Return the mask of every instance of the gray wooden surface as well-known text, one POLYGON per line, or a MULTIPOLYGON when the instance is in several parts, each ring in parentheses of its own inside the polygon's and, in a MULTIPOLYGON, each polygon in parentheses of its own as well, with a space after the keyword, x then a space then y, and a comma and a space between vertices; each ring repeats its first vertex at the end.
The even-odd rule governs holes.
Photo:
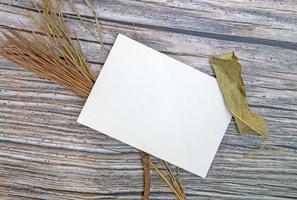
MULTIPOLYGON (((257 0, 253 1, 235 0, 231 1, 199 0, 99 0, 94 2, 102 23, 105 46, 110 49, 118 32, 134 37, 132 21, 141 36, 141 42, 213 76, 208 60, 211 56, 231 51, 235 51, 244 67, 243 76, 247 87, 248 97, 252 110, 264 115, 269 125, 270 137, 266 143, 278 152, 263 151, 253 158, 244 158, 243 155, 259 146, 262 142, 258 136, 240 136, 233 121, 231 122, 206 180, 182 170, 182 174, 188 199, 205 199, 270 200, 293 199, 297 197, 297 24, 297 0, 257 0)), ((111 138, 76 123, 76 119, 83 105, 84 101, 62 87, 38 76, 0 57, 0 199, 140 199, 143 188, 143 175, 141 163, 137 150, 111 138)), ((35 30, 31 22, 25 15, 29 12, 37 13, 29 0, 0 0, 0 29, 9 27, 24 30, 35 30)), ((98 43, 79 22, 68 4, 64 2, 64 14, 69 17, 68 23, 78 36, 82 46, 94 70, 99 72, 106 58, 108 52, 101 52, 98 43)), ((157 176, 153 174, 151 199, 175 199, 171 192, 157 176)), ((80 1, 75 1, 77 7, 86 20, 92 20, 92 12, 80 1)))

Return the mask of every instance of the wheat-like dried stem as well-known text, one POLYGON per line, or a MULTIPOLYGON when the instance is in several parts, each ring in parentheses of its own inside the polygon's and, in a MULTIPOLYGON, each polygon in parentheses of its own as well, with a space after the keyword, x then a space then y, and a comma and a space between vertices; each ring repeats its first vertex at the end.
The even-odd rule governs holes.
POLYGON ((2 37, 0 41, 0 55, 15 62, 20 65, 62 85, 68 88, 80 96, 84 97, 88 96, 95 81, 95 77, 90 68, 90 66, 85 57, 78 43, 73 41, 67 27, 66 27, 64 18, 61 12, 60 0, 53 1, 54 3, 50 0, 43 0, 41 4, 41 10, 38 6, 36 0, 31 0, 40 13, 42 19, 38 19, 31 14, 31 18, 34 22, 36 26, 45 36, 41 36, 34 32, 30 33, 20 32, 10 29, 2 32, 2 37))

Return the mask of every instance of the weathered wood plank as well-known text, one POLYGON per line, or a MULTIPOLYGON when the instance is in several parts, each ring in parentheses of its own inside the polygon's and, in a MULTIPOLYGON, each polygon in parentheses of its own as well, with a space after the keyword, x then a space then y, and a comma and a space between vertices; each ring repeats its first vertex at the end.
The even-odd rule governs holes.
MULTIPOLYGON (((167 29, 172 32, 180 32, 200 36, 235 41, 239 40, 254 43, 260 42, 264 44, 275 46, 281 46, 285 48, 295 48, 296 38, 295 19, 296 21, 296 5, 291 1, 285 1, 281 3, 265 1, 261 1, 250 3, 243 3, 242 1, 234 2, 222 3, 215 1, 173 1, 157 3, 158 1, 152 3, 128 0, 102 0, 100 1, 95 1, 96 9, 99 15, 102 20, 109 20, 123 23, 132 22, 152 28, 161 29, 167 29)), ((1 4, 15 5, 26 8, 32 9, 32 5, 27 1, 17 2, 10 0, 6 0, 1 4)), ((80 1, 75 1, 79 10, 82 14, 90 17, 92 15, 90 10, 80 1)), ((70 13, 72 12, 68 3, 65 1, 65 12, 70 13)))
MULTIPOLYGON (((296 134, 297 126, 297 75, 296 60, 297 52, 295 47, 296 37, 296 3, 287 0, 281 5, 268 1, 255 1, 245 4, 234 1, 226 3, 211 1, 206 2, 200 1, 122 1, 96 1, 97 11, 102 19, 104 39, 107 48, 110 48, 118 31, 134 38, 133 28, 130 22, 137 22, 136 29, 140 32, 142 42, 209 74, 213 74, 208 63, 209 56, 235 50, 244 65, 243 75, 247 85, 248 95, 252 109, 264 115, 268 121, 271 136, 267 142, 270 147, 277 149, 277 153, 266 151, 251 159, 243 158, 243 154, 261 143, 257 136, 239 136, 232 121, 206 180, 202 179, 182 170, 188 199, 292 199, 297 196, 297 163, 296 150, 297 138, 296 134), (219 34, 216 39, 210 33, 219 34), (234 37, 240 39, 234 42, 234 37)), ((5 199, 140 199, 143 187, 142 170, 137 150, 106 136, 79 125, 75 122, 84 101, 62 87, 41 78, 0 57, 0 196, 5 199)), ((88 33, 65 3, 65 14, 72 17, 67 21, 76 32, 94 70, 99 72, 108 52, 103 53, 95 39, 88 33)), ((0 25, 2 29, 8 27, 23 29, 19 20, 22 20, 28 30, 34 30, 33 25, 22 15, 33 8, 30 1, 9 1, 0 1, 0 25)), ((152 199, 174 199, 173 195, 157 176, 153 175, 152 199)), ((87 20, 92 20, 91 12, 78 0, 76 4, 87 20)))

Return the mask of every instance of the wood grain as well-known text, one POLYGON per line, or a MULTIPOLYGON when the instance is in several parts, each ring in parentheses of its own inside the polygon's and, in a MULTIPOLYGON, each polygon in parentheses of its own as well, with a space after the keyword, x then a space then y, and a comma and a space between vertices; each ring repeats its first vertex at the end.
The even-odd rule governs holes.
MULTIPOLYGON (((214 75, 208 62, 210 56, 234 50, 243 64, 243 76, 247 87, 248 97, 252 110, 264 115, 269 125, 270 138, 265 142, 276 151, 263 151, 253 158, 243 158, 244 154, 258 147, 262 142, 259 137, 252 135, 240 136, 232 120, 206 179, 202 179, 185 171, 181 170, 188 199, 205 199, 268 200, 296 199, 297 195, 297 90, 297 2, 293 0, 274 1, 268 0, 245 1, 235 0, 231 1, 173 0, 99 0, 94 2, 98 14, 101 20, 105 46, 110 49, 118 32, 131 37, 135 37, 132 22, 139 33, 141 42, 208 74, 214 75)), ((76 119, 83 105, 84 101, 62 87, 26 70, 0 57, 0 199, 140 199, 143 191, 143 174, 141 161, 136 149, 76 123, 76 119)), ((29 0, 0 0, 0 28, 3 30, 9 27, 22 31, 35 30, 34 26, 26 16, 28 12, 37 13, 29 0)), ((67 22, 77 36, 94 70, 99 73, 108 53, 101 50, 100 46, 88 31, 81 24, 67 1, 63 1, 64 14, 68 17, 67 22)), ((176 199, 169 190, 156 175, 152 173, 151 199, 176 199)), ((92 13, 81 1, 75 1, 76 6, 91 29, 95 30, 92 13)))

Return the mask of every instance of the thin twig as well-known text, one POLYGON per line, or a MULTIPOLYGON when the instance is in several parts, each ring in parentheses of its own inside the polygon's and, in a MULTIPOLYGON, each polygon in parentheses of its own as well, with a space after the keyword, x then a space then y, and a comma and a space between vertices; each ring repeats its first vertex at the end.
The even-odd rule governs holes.
POLYGON ((151 182, 150 173, 149 156, 147 153, 141 151, 140 154, 142 160, 144 173, 144 185, 143 200, 147 200, 149 199, 150 189, 151 182))

